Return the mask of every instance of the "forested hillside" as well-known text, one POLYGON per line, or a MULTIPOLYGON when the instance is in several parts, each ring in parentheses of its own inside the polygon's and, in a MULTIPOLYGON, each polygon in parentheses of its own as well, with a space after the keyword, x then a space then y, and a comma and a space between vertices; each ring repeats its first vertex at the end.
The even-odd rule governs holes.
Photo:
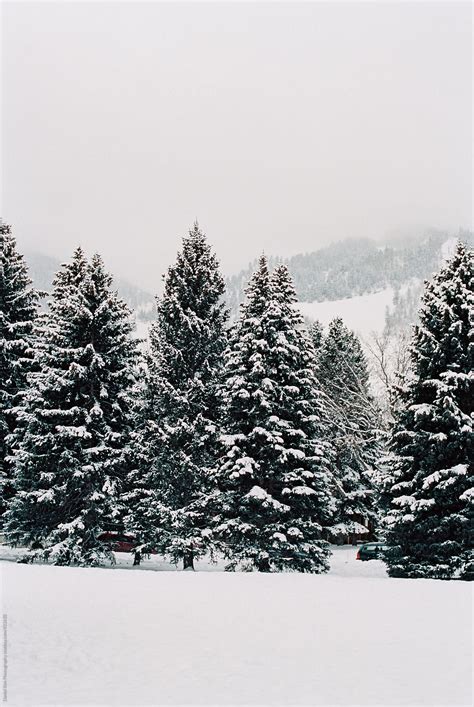
MULTIPOLYGON (((332 301, 378 291, 391 287, 395 290, 413 280, 420 282, 437 270, 442 256, 442 246, 454 235, 443 231, 434 231, 407 242, 393 240, 384 244, 370 239, 348 239, 331 245, 311 253, 300 254, 284 260, 277 257, 270 257, 269 261, 272 266, 278 263, 286 264, 292 276, 299 299, 304 302, 315 302, 332 301)), ((256 266, 255 260, 248 268, 227 280, 227 296, 229 306, 234 314, 243 298, 245 285, 256 266)), ((466 232, 460 234, 463 241, 472 245, 474 234, 466 232)))

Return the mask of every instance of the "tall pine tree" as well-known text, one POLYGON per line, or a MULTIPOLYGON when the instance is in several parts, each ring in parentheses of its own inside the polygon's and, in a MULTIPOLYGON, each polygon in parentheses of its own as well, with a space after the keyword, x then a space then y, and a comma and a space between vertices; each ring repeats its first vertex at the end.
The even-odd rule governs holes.
POLYGON ((393 483, 389 493, 391 507, 387 519, 389 549, 386 558, 390 575, 396 577, 426 577, 448 579, 458 575, 467 577, 471 558, 474 487, 474 442, 473 427, 474 405, 474 254, 459 242, 453 257, 425 287, 420 314, 420 322, 415 328, 411 348, 411 370, 408 379, 399 392, 392 441, 394 460, 392 467, 393 483))
POLYGON ((331 517, 330 478, 327 461, 328 451, 321 439, 322 402, 318 392, 313 369, 314 351, 295 304, 296 296, 286 266, 278 267, 271 278, 263 255, 247 289, 247 301, 243 306, 227 352, 224 391, 225 408, 223 441, 225 449, 216 472, 218 489, 212 498, 214 532, 219 546, 230 561, 227 568, 266 571, 295 570, 320 573, 328 568, 329 549, 323 538, 325 524, 331 517))
POLYGON ((226 342, 226 310, 222 300, 225 286, 218 262, 197 222, 185 238, 175 264, 169 268, 165 277, 164 292, 157 302, 157 320, 151 331, 151 352, 143 412, 147 419, 138 440, 141 449, 137 457, 138 465, 133 476, 129 498, 131 507, 126 526, 142 541, 139 549, 145 552, 153 547, 171 557, 174 562, 183 561, 185 569, 193 569, 195 560, 206 551, 209 541, 205 502, 211 487, 210 470, 213 465, 220 410, 218 392, 222 355, 226 342))
POLYGON ((101 258, 95 255, 89 264, 79 248, 70 263, 64 266, 55 279, 49 313, 41 328, 42 339, 36 354, 37 369, 28 376, 30 386, 21 414, 25 429, 19 447, 14 454, 16 495, 6 516, 6 533, 9 543, 27 545, 32 551, 28 558, 40 557, 61 564, 91 565, 112 557, 109 548, 100 539, 100 535, 120 514, 119 494, 126 474, 128 449, 132 421, 129 414, 137 353, 129 310, 113 290, 111 277, 105 272, 101 258))
POLYGON ((379 439, 379 417, 375 402, 370 392, 368 366, 359 340, 356 335, 345 326, 341 318, 336 318, 330 323, 328 333, 322 340, 317 353, 317 377, 327 398, 329 416, 327 428, 334 452, 333 467, 338 489, 338 505, 333 532, 336 536, 358 534, 367 532, 367 527, 373 528, 376 518, 374 495, 374 481, 375 469, 380 452, 379 439))
POLYGON ((4 512, 6 504, 13 494, 12 471, 9 457, 12 453, 11 446, 14 442, 14 433, 18 424, 16 409, 20 402, 21 395, 26 386, 26 376, 31 367, 32 360, 33 328, 38 309, 39 293, 33 288, 23 256, 19 254, 10 226, 0 222, 0 500, 0 515, 4 512))

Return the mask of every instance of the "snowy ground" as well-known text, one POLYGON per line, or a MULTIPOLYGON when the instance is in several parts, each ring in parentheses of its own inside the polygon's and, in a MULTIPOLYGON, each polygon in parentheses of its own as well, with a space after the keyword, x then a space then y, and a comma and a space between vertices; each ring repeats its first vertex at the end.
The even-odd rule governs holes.
MULTIPOLYGON (((471 704, 471 586, 464 582, 388 579, 382 562, 356 562, 354 547, 334 548, 332 571, 326 576, 283 574, 278 575, 225 573, 206 565, 212 572, 145 571, 130 567, 130 556, 121 555, 116 570, 16 565, 11 551, 0 549, 3 595, 3 614, 7 615, 8 661, 7 680, 8 704, 42 705, 150 705, 155 704, 234 705, 466 705, 471 704)), ((170 570, 164 563, 152 558, 144 567, 153 570, 170 570)))

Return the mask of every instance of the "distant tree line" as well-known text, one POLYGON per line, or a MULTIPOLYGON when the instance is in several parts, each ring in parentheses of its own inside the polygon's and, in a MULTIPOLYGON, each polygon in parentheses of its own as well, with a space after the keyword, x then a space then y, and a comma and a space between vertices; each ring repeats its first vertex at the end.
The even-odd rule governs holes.
MULTIPOLYGON (((285 259, 272 257, 268 259, 271 267, 281 263, 287 266, 292 277, 297 295, 300 301, 310 302, 331 301, 379 291, 391 286, 396 292, 397 300, 394 304, 395 311, 393 324, 402 322, 406 326, 407 322, 413 323, 413 309, 409 297, 399 293, 400 286, 416 280, 419 284, 412 287, 415 303, 415 313, 418 308, 422 282, 439 269, 442 244, 451 237, 445 231, 431 231, 418 238, 407 241, 394 241, 383 245, 372 239, 347 239, 309 253, 304 253, 285 259)), ((227 279, 226 300, 233 316, 237 316, 240 304, 245 299, 245 287, 256 266, 254 261, 247 269, 227 279)), ((474 247, 474 235, 470 232, 461 232, 460 240, 474 247)))
POLYGON ((317 323, 308 329, 298 311, 296 291, 285 263, 272 267, 263 255, 255 266, 237 320, 230 326, 223 279, 216 257, 196 223, 184 240, 175 262, 166 273, 147 352, 143 354, 134 333, 131 311, 118 295, 99 255, 87 259, 80 247, 56 273, 47 311, 39 311, 39 299, 9 227, 0 225, 0 449, 3 533, 10 544, 27 548, 24 561, 40 559, 59 564, 95 565, 115 559, 103 532, 115 529, 133 538, 136 562, 154 550, 192 570, 196 559, 207 554, 224 556, 229 570, 326 572, 331 541, 384 532, 389 546, 386 558, 392 576, 445 577, 468 576, 472 498, 473 349, 471 327, 474 276, 472 252, 459 242, 454 256, 426 287, 419 323, 412 340, 410 372, 394 392, 392 428, 384 431, 379 409, 370 389, 367 362, 358 338, 337 318, 325 333, 317 323))

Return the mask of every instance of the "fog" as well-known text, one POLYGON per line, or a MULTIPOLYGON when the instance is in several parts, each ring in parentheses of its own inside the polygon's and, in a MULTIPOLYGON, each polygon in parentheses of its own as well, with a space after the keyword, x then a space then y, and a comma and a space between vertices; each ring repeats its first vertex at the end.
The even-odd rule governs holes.
POLYGON ((472 9, 470 3, 449 2, 343 3, 163 3, 3 2, 2 7, 2 216, 14 227, 20 246, 65 258, 79 242, 89 251, 100 250, 112 270, 154 291, 161 274, 174 257, 181 237, 197 218, 216 250, 226 273, 235 272, 261 252, 285 255, 312 250, 340 238, 415 232, 431 226, 449 229, 472 227, 472 9))

